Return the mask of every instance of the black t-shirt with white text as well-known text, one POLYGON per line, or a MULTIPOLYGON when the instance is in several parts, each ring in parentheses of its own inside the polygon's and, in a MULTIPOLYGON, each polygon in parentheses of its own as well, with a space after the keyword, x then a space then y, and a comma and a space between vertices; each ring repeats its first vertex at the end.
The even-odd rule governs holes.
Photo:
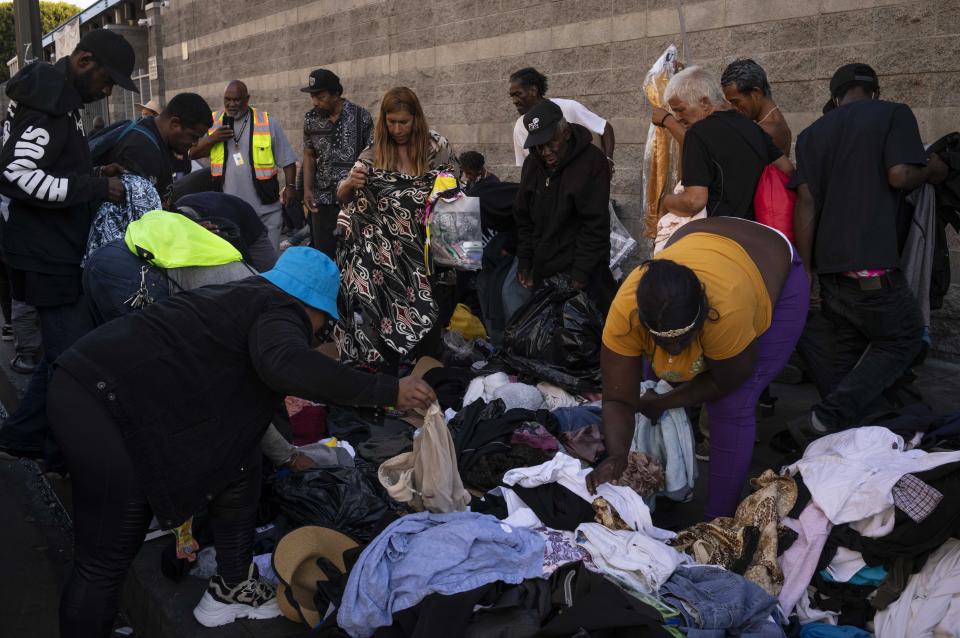
POLYGON ((727 216, 754 219, 753 199, 757 184, 765 167, 783 154, 776 147, 769 135, 754 122, 734 110, 715 112, 690 127, 685 136, 682 157, 682 183, 686 186, 700 186, 708 188, 708 200, 706 208, 708 216, 727 216))
POLYGON ((897 103, 866 99, 840 106, 821 117, 798 136, 796 147, 797 170, 791 185, 807 184, 815 203, 816 220, 811 269, 819 273, 836 273, 866 269, 897 268, 900 261, 898 247, 896 219, 901 192, 889 186, 887 170, 897 164, 926 165, 926 155, 915 116, 907 105, 897 103))

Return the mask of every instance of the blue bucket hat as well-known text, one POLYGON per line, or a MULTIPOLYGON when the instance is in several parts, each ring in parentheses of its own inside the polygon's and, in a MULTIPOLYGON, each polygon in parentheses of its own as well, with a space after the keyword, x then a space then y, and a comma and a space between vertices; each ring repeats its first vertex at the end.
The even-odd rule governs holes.
POLYGON ((311 247, 295 246, 284 250, 273 269, 260 274, 266 279, 280 289, 309 306, 327 313, 335 320, 339 319, 337 308, 337 300, 340 282, 340 273, 335 263, 325 254, 311 247))

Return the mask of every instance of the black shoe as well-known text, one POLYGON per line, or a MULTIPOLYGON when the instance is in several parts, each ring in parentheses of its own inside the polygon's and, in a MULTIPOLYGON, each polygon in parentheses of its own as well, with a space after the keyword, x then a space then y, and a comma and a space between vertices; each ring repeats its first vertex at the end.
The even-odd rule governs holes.
POLYGON ((37 362, 35 358, 31 356, 18 354, 11 362, 11 370, 20 374, 32 374, 35 370, 37 366, 37 362))
POLYGON ((801 449, 805 449, 809 443, 817 439, 830 433, 831 431, 816 420, 813 412, 801 415, 787 423, 787 426, 793 439, 801 449))
POLYGON ((38 450, 30 450, 22 449, 0 442, 0 457, 15 458, 19 458, 31 460, 35 460, 42 459, 44 455, 42 451, 38 450))
POLYGON ((800 446, 794 439, 789 430, 783 430, 773 435, 770 440, 770 447, 775 451, 787 455, 797 455, 803 450, 800 446))

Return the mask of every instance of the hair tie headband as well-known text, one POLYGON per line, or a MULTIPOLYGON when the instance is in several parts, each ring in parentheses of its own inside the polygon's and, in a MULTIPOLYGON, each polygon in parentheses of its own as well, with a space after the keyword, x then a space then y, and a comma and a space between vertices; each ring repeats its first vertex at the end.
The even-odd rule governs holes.
POLYGON ((685 327, 681 328, 663 331, 656 331, 647 326, 647 330, 651 335, 662 338, 675 338, 686 334, 692 330, 698 321, 700 312, 700 308, 699 307, 697 313, 692 323, 685 327))

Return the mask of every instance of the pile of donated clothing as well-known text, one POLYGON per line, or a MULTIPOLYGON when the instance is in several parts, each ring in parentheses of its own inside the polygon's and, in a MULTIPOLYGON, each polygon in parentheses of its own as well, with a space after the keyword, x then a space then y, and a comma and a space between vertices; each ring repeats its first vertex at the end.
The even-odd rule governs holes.
MULTIPOLYGON (((278 600, 284 615, 320 636, 578 636, 775 637, 788 636, 954 636, 960 632, 960 544, 955 538, 960 518, 960 438, 960 418, 908 417, 833 434, 811 443, 797 463, 756 476, 734 516, 701 523, 675 532, 655 527, 651 514, 659 499, 689 500, 696 477, 692 428, 684 410, 668 410, 656 424, 639 415, 628 468, 618 485, 602 484, 594 496, 586 490, 586 477, 603 456, 599 394, 579 393, 480 361, 491 349, 447 333, 443 361, 423 357, 410 372, 433 386, 439 401, 423 414, 323 406, 288 397, 295 443, 322 467, 298 474, 280 470, 267 480, 266 505, 256 547, 261 576, 278 585, 278 600)), ((648 382, 648 388, 665 393, 670 384, 648 382)))

